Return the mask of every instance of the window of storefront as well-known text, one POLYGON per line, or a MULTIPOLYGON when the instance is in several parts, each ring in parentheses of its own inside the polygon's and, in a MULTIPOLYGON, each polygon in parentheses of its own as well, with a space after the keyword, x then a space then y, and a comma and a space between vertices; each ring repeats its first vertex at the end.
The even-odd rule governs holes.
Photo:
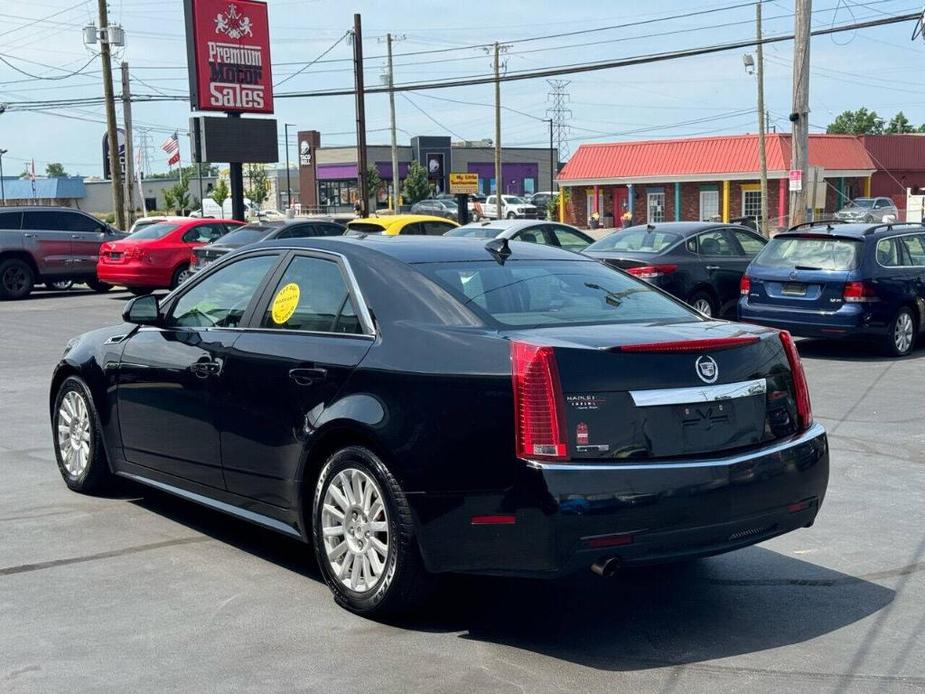
POLYGON ((744 217, 757 218, 761 216, 761 194, 760 190, 743 190, 742 199, 742 213, 744 217))
POLYGON ((664 222, 665 192, 647 192, 647 223, 659 223, 664 222))
POLYGON ((350 180, 336 180, 320 181, 319 186, 320 204, 330 206, 352 206, 359 194, 356 180, 350 180))
POLYGON ((700 190, 700 221, 712 221, 718 218, 720 214, 719 207, 719 191, 715 189, 711 190, 700 190))

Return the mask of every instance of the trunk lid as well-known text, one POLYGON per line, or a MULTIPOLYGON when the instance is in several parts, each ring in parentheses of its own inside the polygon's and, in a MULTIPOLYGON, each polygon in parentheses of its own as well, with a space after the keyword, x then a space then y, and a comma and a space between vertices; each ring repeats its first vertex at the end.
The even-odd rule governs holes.
POLYGON ((703 457, 765 443, 797 432, 796 402, 788 358, 775 330, 721 322, 594 326, 527 330, 509 334, 510 339, 553 347, 562 393, 568 455, 569 459, 635 460, 703 457))

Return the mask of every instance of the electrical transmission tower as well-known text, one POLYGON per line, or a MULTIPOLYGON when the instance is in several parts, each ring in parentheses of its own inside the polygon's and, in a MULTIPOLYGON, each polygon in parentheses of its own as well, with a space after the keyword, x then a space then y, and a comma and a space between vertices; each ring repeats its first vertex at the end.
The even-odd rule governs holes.
POLYGON ((563 80, 546 80, 550 87, 546 100, 552 104, 546 111, 546 116, 552 120, 554 129, 554 137, 560 162, 568 159, 570 153, 568 144, 569 128, 568 122, 572 117, 572 110, 568 108, 569 100, 569 94, 565 91, 571 81, 563 80))

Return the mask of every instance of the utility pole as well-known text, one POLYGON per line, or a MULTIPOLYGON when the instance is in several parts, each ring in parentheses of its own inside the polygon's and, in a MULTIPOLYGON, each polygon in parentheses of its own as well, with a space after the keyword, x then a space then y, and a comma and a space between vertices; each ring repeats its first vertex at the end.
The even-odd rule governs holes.
POLYGON ((495 104, 495 154, 494 158, 495 176, 496 219, 503 219, 503 183, 501 137, 501 119, 500 54, 505 47, 495 41, 494 50, 495 104))
POLYGON ((757 79, 757 105, 759 150, 761 213, 760 231, 765 238, 770 238, 770 232, 768 204, 768 184, 765 136, 766 132, 764 98, 764 78, 762 30, 762 2, 756 2, 756 29, 757 47, 756 51, 757 63, 756 75, 757 79))
POLYGON ((790 113, 792 150, 791 155, 791 168, 802 171, 802 184, 799 191, 790 192, 790 218, 789 222, 791 226, 805 221, 807 206, 806 176, 808 169, 808 136, 810 45, 811 0, 795 0, 795 34, 793 69, 792 113, 790 113))
POLYGON ((357 160, 358 187, 360 198, 360 215, 366 218, 369 214, 369 193, 367 189, 367 162, 365 106, 363 64, 361 15, 357 13, 354 16, 353 44, 355 79, 356 103, 357 160))
POLYGON ((287 209, 292 209, 291 194, 290 154, 290 142, 288 132, 288 128, 292 124, 284 123, 285 141, 285 150, 286 172, 287 196, 287 203, 286 205, 287 209))
POLYGON ((389 92, 391 147, 392 184, 393 191, 392 206, 394 213, 398 214, 400 210, 401 200, 396 128, 396 121, 392 45, 393 39, 392 34, 388 33, 386 38, 387 44, 387 84, 389 92))
POLYGON ((126 228, 130 227, 134 221, 134 164, 132 118, 129 67, 128 62, 121 62, 121 69, 123 113, 123 118, 125 133, 125 159, 126 163, 125 178, 125 218, 126 228))
POLYGON ((3 180, 2 157, 9 151, 6 149, 0 149, 0 206, 6 206, 5 192, 3 180))
POLYGON ((107 29, 108 25, 108 13, 107 0, 98 0, 98 6, 101 36, 100 49, 102 68, 109 151, 110 172, 115 219, 117 228, 126 229, 121 165, 119 159, 117 126, 114 99, 110 45, 107 29))
POLYGON ((555 191, 555 174, 556 166, 553 133, 554 122, 552 118, 548 119, 549 127, 549 147, 550 169, 550 191, 555 191))

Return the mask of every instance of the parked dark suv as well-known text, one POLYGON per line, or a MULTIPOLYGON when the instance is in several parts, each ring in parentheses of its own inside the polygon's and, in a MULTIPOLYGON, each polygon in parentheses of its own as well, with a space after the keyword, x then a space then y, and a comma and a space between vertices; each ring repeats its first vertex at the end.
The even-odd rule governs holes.
POLYGON ((740 320, 788 330, 795 335, 820 338, 870 338, 880 341, 889 354, 903 357, 912 351, 925 319, 925 224, 839 224, 829 223, 822 226, 802 225, 776 236, 749 266, 741 281, 740 320))
POLYGON ((612 233, 586 248, 584 253, 647 281, 672 294, 707 316, 718 316, 735 312, 740 278, 753 257, 764 248, 767 241, 753 230, 727 223, 705 222, 669 222, 632 227, 612 233))
POLYGON ((97 280, 96 269, 100 245, 104 242, 118 240, 126 235, 92 216, 79 210, 60 207, 23 207, 0 208, 0 299, 20 299, 28 296, 38 281, 50 286, 54 282, 70 281, 86 283, 91 289, 101 292, 110 290, 111 286, 97 280))

